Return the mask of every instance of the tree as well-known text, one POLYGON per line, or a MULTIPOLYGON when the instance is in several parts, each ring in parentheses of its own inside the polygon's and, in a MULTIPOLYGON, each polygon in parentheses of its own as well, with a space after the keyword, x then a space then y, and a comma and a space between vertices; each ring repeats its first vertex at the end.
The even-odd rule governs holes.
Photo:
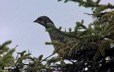
POLYGON ((74 55, 77 56, 74 58, 78 61, 74 64, 78 66, 79 67, 75 67, 76 69, 74 70, 81 72, 87 71, 88 72, 113 72, 114 70, 114 61, 113 57, 114 59, 113 52, 114 51, 113 44, 113 39, 114 41, 113 37, 114 37, 113 31, 114 25, 113 26, 114 22, 113 20, 114 18, 114 13, 112 9, 114 8, 114 6, 113 5, 109 3, 105 5, 101 4, 99 4, 100 0, 98 0, 95 2, 92 0, 65 0, 65 2, 67 2, 71 1, 79 3, 79 6, 82 6, 86 8, 91 8, 93 12, 93 14, 88 14, 87 12, 87 14, 92 16, 96 19, 90 24, 89 24, 88 28, 87 28, 83 31, 79 32, 79 31, 85 28, 82 28, 80 29, 80 26, 82 26, 82 23, 78 22, 77 23, 76 29, 78 29, 77 25, 78 26, 79 25, 79 30, 74 32, 78 32, 76 35, 75 36, 80 38, 81 39, 79 43, 77 41, 76 46, 74 43, 74 47, 70 47, 71 51, 70 53, 76 52, 78 53, 74 55), (107 9, 111 9, 111 11, 108 11, 106 12, 107 9))
POLYGON ((28 72, 41 72, 43 68, 44 70, 45 68, 45 66, 42 62, 43 55, 41 55, 37 57, 32 57, 30 62, 29 63, 27 68, 28 70, 28 72))
POLYGON ((25 68, 24 69, 25 65, 28 65, 28 62, 27 64, 23 62, 25 61, 28 61, 32 59, 31 55, 30 57, 31 53, 28 53, 30 52, 26 53, 27 51, 24 50, 24 51, 16 53, 18 54, 15 60, 13 66, 14 64, 14 70, 13 68, 12 72, 22 72, 25 68))
MULTIPOLYGON (((60 27, 59 29, 58 29, 54 27, 50 24, 49 25, 53 27, 49 29, 46 30, 49 31, 57 31, 64 35, 68 38, 69 36, 69 41, 72 38, 76 39, 78 41, 74 42, 70 41, 67 42, 68 39, 63 40, 66 41, 66 44, 62 43, 61 44, 58 40, 54 41, 50 42, 52 43, 46 43, 49 44, 56 45, 58 49, 55 49, 54 52, 57 53, 60 58, 64 61, 64 60, 68 60, 72 62, 72 64, 67 64, 64 66, 66 70, 65 72, 113 72, 114 70, 114 35, 114 10, 113 12, 114 5, 110 4, 111 3, 105 4, 100 4, 100 0, 92 1, 94 0, 64 0, 65 3, 70 2, 70 1, 75 2, 79 4, 79 6, 82 6, 86 8, 91 8, 92 10, 92 14, 86 13, 85 14, 89 15, 87 16, 92 16, 94 18, 93 22, 88 25, 88 27, 84 25, 84 20, 83 20, 80 22, 76 22, 75 30, 72 33, 70 28, 69 31, 70 32, 62 32, 60 27), (108 10, 109 9, 111 10, 108 10)), ((59 0, 57 1, 61 1, 63 0, 59 0)))
POLYGON ((14 58, 12 54, 14 53, 15 49, 15 48, 10 49, 8 46, 10 43, 11 45, 11 40, 10 40, 8 41, 7 41, 0 45, 0 72, 4 72, 1 70, 5 68, 3 67, 8 67, 12 65, 14 60, 14 58))

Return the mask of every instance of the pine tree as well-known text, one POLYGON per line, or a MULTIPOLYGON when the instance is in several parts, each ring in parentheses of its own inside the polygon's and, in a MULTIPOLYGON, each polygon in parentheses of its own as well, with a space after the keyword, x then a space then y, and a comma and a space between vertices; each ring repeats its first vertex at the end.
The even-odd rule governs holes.
POLYGON ((25 65, 28 65, 28 62, 27 64, 23 62, 25 61, 28 61, 32 59, 31 55, 30 57, 31 53, 28 52, 28 54, 26 50, 25 50, 21 52, 16 53, 18 54, 15 60, 13 65, 14 65, 15 68, 13 72, 22 72, 24 69, 25 65))
POLYGON ((12 43, 11 42, 10 40, 8 41, 7 41, 0 45, 0 72, 3 72, 4 67, 8 67, 12 66, 14 59, 13 54, 12 56, 13 52, 14 54, 15 48, 12 48, 12 49, 7 46, 12 43))
POLYGON ((44 60, 42 59, 43 57, 43 55, 39 55, 38 57, 31 57, 31 61, 30 59, 28 66, 27 67, 28 72, 42 72, 43 69, 46 69, 46 67, 43 63, 44 60))
MULTIPOLYGON (((74 2, 79 4, 79 6, 82 6, 86 8, 91 8, 92 12, 92 14, 86 13, 85 14, 89 15, 87 16, 91 16, 94 18, 92 23, 91 23, 87 26, 84 25, 84 20, 83 20, 80 22, 76 22, 76 25, 73 32, 70 28, 69 31, 70 32, 65 32, 61 31, 61 26, 60 28, 56 28, 51 20, 51 24, 46 23, 44 22, 49 22, 49 20, 43 21, 44 19, 39 18, 40 21, 43 26, 45 26, 48 32, 52 32, 52 31, 56 33, 62 35, 60 36, 64 37, 62 41, 60 41, 59 37, 56 36, 57 39, 53 40, 51 41, 53 42, 47 42, 46 44, 50 45, 50 44, 54 46, 54 49, 53 54, 48 57, 47 57, 43 60, 42 61, 46 60, 47 61, 46 66, 51 67, 51 64, 56 63, 60 61, 61 62, 58 66, 62 69, 62 72, 113 72, 114 70, 114 30, 114 10, 113 12, 114 5, 110 4, 112 3, 102 4, 99 2, 102 0, 95 0, 97 1, 91 0, 63 0, 65 3, 70 2, 74 2), (47 59, 50 57, 57 52, 58 56, 56 57, 52 57, 51 59, 47 59), (67 64, 63 61, 66 60, 68 60, 73 63, 70 64, 67 64)), ((58 1, 62 1, 62 0, 58 0, 58 1)), ((41 60, 40 63, 38 64, 41 64, 41 60)), ((35 23, 37 21, 36 19, 35 23)), ((41 67, 40 71, 42 69, 41 67)), ((55 33, 54 35, 56 35, 55 33)), ((38 22, 39 24, 39 21, 38 22)))
MULTIPOLYGON (((54 52, 57 53, 60 58, 64 61, 64 60, 68 60, 72 62, 72 64, 67 64, 63 67, 67 70, 62 72, 113 72, 114 70, 114 35, 114 10, 113 12, 114 5, 113 5, 109 3, 105 4, 101 4, 100 1, 100 0, 93 1, 95 0, 64 0, 65 3, 70 2, 70 1, 75 2, 79 4, 79 6, 82 6, 86 8, 91 8, 92 12, 92 14, 86 13, 85 14, 89 15, 87 16, 92 16, 94 18, 92 23, 89 24, 88 27, 84 25, 84 20, 83 20, 80 22, 76 22, 76 24, 74 32, 71 32, 71 29, 69 29, 69 32, 65 33, 61 31, 61 28, 59 29, 52 27, 51 29, 47 29, 47 31, 53 31, 51 30, 57 31, 61 33, 67 37, 65 38, 69 38, 70 39, 63 40, 66 41, 66 44, 61 43, 57 40, 58 41, 53 41, 50 43, 46 43, 48 44, 52 44, 57 46, 54 52), (72 39, 71 38, 75 38, 77 40, 76 42, 68 41, 72 39), (107 12, 107 9, 111 9, 109 10, 107 12)), ((59 0, 57 1, 61 1, 63 0, 59 0)), ((53 64, 53 61, 52 62, 53 64)))
MULTIPOLYGON (((76 65, 74 70, 74 72, 78 71, 81 72, 86 72, 84 71, 91 72, 113 72, 114 70, 114 58, 113 54, 114 50, 113 44, 114 38, 113 39, 114 35, 114 24, 113 26, 114 22, 113 20, 114 18, 114 11, 112 10, 114 7, 113 5, 109 3, 107 4, 100 4, 100 0, 97 0, 96 2, 92 0, 65 0, 65 2, 69 2, 70 1, 79 3, 79 6, 82 6, 86 8, 91 8, 93 13, 94 14, 88 14, 88 13, 86 14, 94 17, 94 21, 90 24, 89 25, 84 31, 78 32, 82 29, 80 29, 76 31, 74 31, 78 33, 74 36, 78 36, 81 40, 80 41, 75 43, 73 47, 70 47, 71 51, 70 53, 76 53, 74 52, 78 53, 73 56, 75 56, 75 60, 77 60, 74 65, 76 65), (110 9, 110 11, 107 11, 105 10, 110 9)), ((78 29, 78 27, 77 26, 81 23, 77 22, 78 23, 76 27, 74 28, 78 29)), ((71 55, 72 57, 72 54, 71 55)))

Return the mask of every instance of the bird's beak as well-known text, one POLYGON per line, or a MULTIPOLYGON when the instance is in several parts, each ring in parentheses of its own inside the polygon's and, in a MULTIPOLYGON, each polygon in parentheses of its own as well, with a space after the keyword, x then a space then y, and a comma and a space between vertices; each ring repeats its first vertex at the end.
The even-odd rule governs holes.
POLYGON ((32 22, 37 22, 37 20, 36 20, 32 22))

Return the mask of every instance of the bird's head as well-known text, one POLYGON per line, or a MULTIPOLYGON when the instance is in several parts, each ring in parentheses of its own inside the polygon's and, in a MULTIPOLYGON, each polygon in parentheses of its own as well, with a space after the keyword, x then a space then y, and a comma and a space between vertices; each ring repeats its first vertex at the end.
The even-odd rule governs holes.
POLYGON ((37 18, 34 22, 38 23, 42 25, 46 28, 49 28, 47 24, 49 23, 54 24, 50 19, 49 17, 45 16, 41 16, 37 18))

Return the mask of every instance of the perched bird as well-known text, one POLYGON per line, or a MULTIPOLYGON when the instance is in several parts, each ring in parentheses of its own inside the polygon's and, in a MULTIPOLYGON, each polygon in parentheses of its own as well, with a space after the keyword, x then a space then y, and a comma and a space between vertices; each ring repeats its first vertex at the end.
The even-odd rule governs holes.
MULTIPOLYGON (((64 47, 62 47, 62 51, 64 52, 61 52, 66 54, 63 55, 63 54, 60 55, 62 55, 64 56, 65 55, 66 56, 67 53, 68 55, 68 51, 69 52, 71 47, 73 46, 72 43, 74 43, 78 40, 76 39, 71 37, 70 39, 70 37, 63 34, 64 33, 67 33, 63 31, 62 30, 63 33, 59 32, 55 30, 50 31, 48 32, 52 41, 56 41, 60 42, 64 44, 64 47)), ((40 16, 42 17, 38 17, 34 22, 35 22, 45 27, 46 29, 51 28, 53 28, 47 24, 52 24, 56 29, 56 27, 53 22, 49 17, 45 16, 40 16)), ((58 49, 58 47, 57 47, 54 45, 53 45, 55 49, 58 49)))

